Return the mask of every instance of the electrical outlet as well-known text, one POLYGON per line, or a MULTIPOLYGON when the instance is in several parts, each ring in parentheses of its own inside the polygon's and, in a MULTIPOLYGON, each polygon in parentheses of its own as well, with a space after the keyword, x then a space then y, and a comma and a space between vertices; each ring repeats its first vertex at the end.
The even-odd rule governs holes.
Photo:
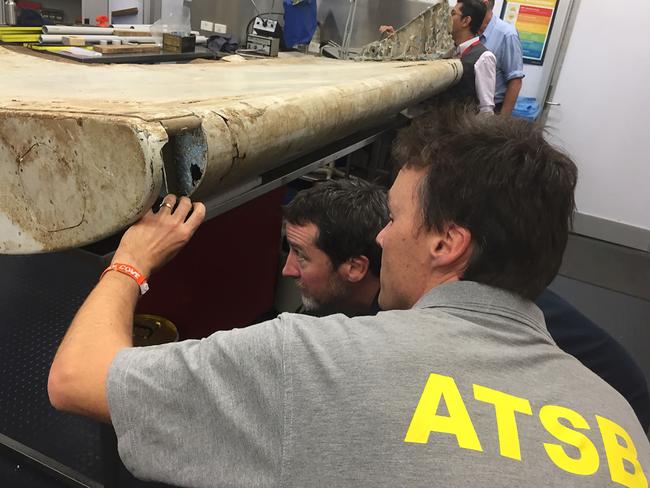
POLYGON ((253 29, 259 33, 261 31, 272 33, 276 32, 278 22, 275 20, 264 18, 256 17, 254 21, 253 29))
POLYGON ((214 23, 214 32, 222 34, 226 34, 227 30, 227 25, 222 24, 214 23))
POLYGON ((213 26, 214 26, 213 22, 208 21, 204 20, 201 20, 200 25, 200 29, 205 31, 209 31, 212 32, 213 30, 213 26))

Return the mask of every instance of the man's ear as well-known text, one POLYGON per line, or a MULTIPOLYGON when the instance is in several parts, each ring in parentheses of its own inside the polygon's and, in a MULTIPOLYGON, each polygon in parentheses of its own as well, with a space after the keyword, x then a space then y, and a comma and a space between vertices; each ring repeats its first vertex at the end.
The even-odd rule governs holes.
POLYGON ((437 266, 450 266, 455 267, 459 264, 459 269, 465 269, 469 260, 471 252, 471 244, 472 238, 471 233, 467 228, 453 224, 446 226, 444 231, 433 238, 431 244, 431 254, 437 266))
POLYGON ((365 255, 351 257, 339 266, 339 272, 346 281, 353 283, 357 283, 364 279, 369 270, 369 260, 365 255))

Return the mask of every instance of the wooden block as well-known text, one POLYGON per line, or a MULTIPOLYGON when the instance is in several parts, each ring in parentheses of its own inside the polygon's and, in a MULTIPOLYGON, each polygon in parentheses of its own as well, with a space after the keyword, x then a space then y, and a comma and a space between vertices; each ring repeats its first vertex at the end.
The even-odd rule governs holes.
POLYGON ((151 32, 147 31, 146 32, 142 31, 138 31, 130 29, 121 30, 117 29, 114 29, 114 31, 113 35, 123 37, 150 37, 152 36, 151 32))
POLYGON ((163 33, 163 50, 167 52, 194 52, 195 48, 195 41, 196 39, 194 35, 186 36, 182 36, 175 34, 167 33, 163 33))
POLYGON ((159 46, 152 44, 128 45, 107 45, 106 46, 98 45, 94 46, 94 50, 103 54, 114 54, 137 53, 159 53, 161 49, 159 46))
POLYGON ((132 7, 130 8, 123 9, 117 10, 115 10, 111 12, 112 17, 129 16, 133 15, 137 15, 139 11, 137 7, 132 7))
POLYGON ((63 36, 62 38, 62 42, 64 45, 71 46, 85 46, 85 39, 81 37, 75 36, 63 36))

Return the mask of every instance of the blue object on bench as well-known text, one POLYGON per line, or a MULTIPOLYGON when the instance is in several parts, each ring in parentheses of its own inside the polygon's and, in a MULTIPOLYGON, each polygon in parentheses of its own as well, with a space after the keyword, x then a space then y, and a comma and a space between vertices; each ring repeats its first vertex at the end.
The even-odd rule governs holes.
POLYGON ((511 116, 527 119, 532 121, 536 120, 541 110, 538 101, 533 97, 518 97, 514 108, 511 116))

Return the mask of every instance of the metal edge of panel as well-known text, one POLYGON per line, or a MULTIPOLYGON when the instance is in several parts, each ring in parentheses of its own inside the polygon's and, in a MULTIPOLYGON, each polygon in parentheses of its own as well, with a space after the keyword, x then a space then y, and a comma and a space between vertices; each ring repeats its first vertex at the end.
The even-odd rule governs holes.
POLYGON ((400 127, 403 123, 397 122, 404 119, 395 119, 383 126, 361 132, 335 142, 315 152, 289 162, 264 174, 260 177, 249 181, 205 202, 206 208, 206 219, 210 219, 294 180, 327 164, 354 152, 375 142, 387 131, 400 127))
POLYGON ((32 466, 41 472, 72 487, 79 488, 102 488, 103 485, 70 468, 51 458, 0 433, 0 451, 4 451, 14 458, 23 461, 32 466))

